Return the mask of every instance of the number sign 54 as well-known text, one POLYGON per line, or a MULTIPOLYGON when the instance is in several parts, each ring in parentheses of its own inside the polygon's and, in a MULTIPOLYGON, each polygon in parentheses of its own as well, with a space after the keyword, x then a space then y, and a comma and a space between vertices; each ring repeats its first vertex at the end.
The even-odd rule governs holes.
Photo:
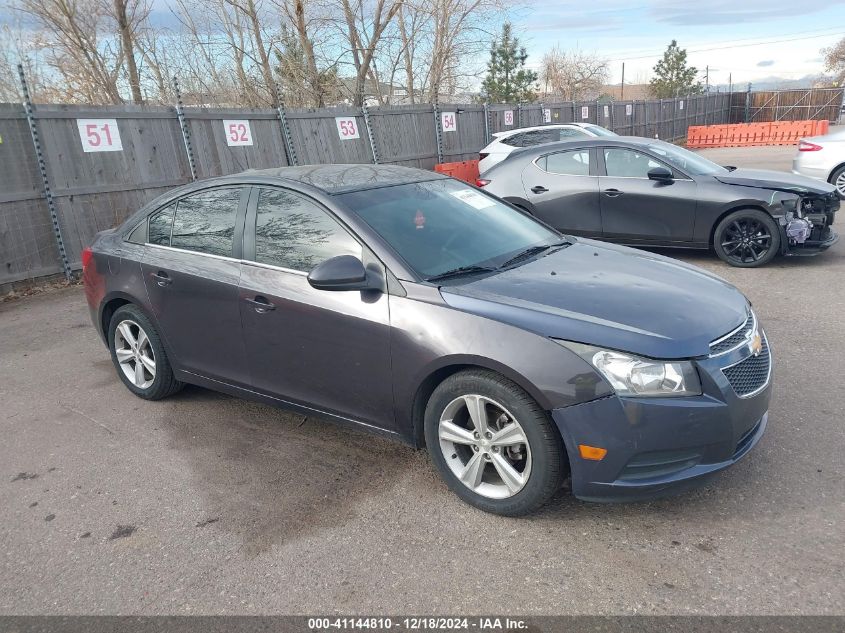
POLYGON ((253 142, 249 120, 224 120, 223 123, 228 146, 252 146, 253 142))
POLYGON ((122 151, 122 144, 118 127, 115 119, 76 119, 82 146, 84 152, 122 151))

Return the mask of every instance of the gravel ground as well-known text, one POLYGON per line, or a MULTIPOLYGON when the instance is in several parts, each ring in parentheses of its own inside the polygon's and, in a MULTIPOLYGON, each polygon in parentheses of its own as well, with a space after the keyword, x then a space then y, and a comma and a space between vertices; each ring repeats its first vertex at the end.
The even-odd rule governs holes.
POLYGON ((683 614, 845 614, 845 504, 843 500, 845 391, 842 316, 845 312, 845 242, 817 258, 780 259, 762 270, 731 269, 709 254, 669 253, 713 271, 739 286, 753 301, 770 338, 776 359, 774 395, 767 434, 747 458, 694 493, 650 503, 602 506, 575 501, 563 491, 544 512, 524 520, 490 516, 464 505, 442 485, 426 454, 359 432, 193 387, 157 404, 137 399, 122 386, 90 322, 81 288, 57 289, 0 305, 0 614, 320 614, 324 613, 683 614))

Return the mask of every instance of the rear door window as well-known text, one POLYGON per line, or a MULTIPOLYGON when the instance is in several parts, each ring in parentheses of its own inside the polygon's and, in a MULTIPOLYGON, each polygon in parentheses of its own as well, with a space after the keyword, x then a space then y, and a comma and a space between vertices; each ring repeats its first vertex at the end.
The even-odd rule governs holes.
POLYGON ((306 273, 327 259, 341 255, 352 255, 361 259, 362 249, 359 243, 332 217, 319 205, 305 196, 283 189, 260 189, 256 218, 255 235, 255 261, 306 273))
POLYGON ((550 173, 564 175, 590 175, 589 162, 589 150, 583 149, 554 153, 542 158, 538 163, 541 168, 550 173))
POLYGON ((205 191, 184 197, 178 201, 172 230, 171 247, 219 256, 232 257, 236 218, 242 191, 240 187, 206 190, 205 191))

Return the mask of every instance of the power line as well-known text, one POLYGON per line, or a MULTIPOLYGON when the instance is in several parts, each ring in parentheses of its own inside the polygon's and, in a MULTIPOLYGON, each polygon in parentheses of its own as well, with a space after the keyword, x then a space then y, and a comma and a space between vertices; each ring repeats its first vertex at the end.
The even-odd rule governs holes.
MULTIPOLYGON (((696 53, 747 47, 751 47, 763 45, 805 40, 832 36, 842 32, 842 29, 838 29, 832 32, 818 35, 806 36, 763 41, 759 42, 742 44, 733 44, 726 46, 718 46, 696 49, 687 49, 687 53, 696 53)), ((660 51, 649 55, 615 58, 610 59, 607 61, 627 61, 653 58, 661 55, 664 51, 660 51)))

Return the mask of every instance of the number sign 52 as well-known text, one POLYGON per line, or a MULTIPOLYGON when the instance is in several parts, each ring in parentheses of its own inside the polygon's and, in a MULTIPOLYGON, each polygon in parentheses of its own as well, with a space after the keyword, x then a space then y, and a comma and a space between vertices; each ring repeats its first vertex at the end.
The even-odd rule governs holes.
POLYGON ((84 152, 122 151, 122 144, 118 127, 115 119, 76 119, 82 146, 84 152))
POLYGON ((252 146, 253 142, 249 120, 223 120, 224 130, 228 146, 252 146))

